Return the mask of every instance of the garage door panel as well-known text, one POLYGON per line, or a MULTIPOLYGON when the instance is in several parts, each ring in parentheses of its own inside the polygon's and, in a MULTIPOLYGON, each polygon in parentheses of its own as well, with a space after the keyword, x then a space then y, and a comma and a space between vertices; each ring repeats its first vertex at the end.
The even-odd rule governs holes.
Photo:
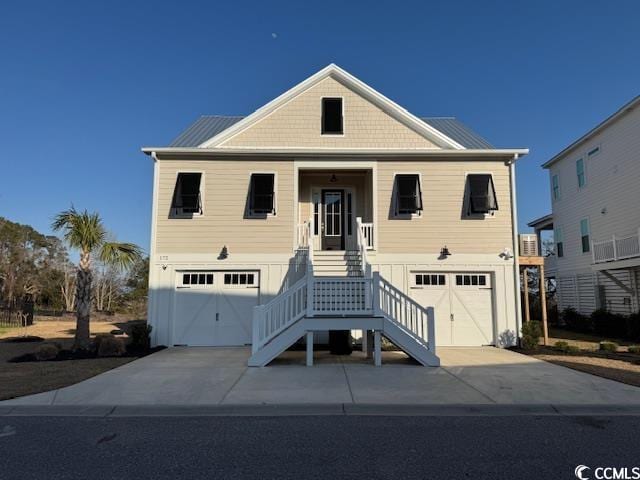
POLYGON ((491 275, 487 273, 465 272, 446 273, 438 272, 412 272, 411 285, 411 296, 425 307, 434 306, 436 346, 474 346, 494 344, 493 294, 491 282, 491 275))
POLYGON ((251 344, 253 308, 258 304, 259 294, 259 273, 255 271, 246 272, 228 271, 210 271, 206 272, 178 272, 177 279, 174 324, 174 344, 180 344, 198 346, 238 346, 251 344), (204 278, 205 285, 198 284, 204 278), (195 278, 196 284, 192 283, 195 278))

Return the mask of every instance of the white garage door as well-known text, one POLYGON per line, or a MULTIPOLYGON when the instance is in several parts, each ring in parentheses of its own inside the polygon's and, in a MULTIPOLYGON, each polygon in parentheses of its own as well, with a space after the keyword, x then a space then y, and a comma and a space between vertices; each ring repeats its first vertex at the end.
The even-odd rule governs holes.
POLYGON ((465 272, 451 273, 431 272, 411 272, 411 296, 425 307, 433 306, 435 316, 436 346, 476 346, 494 344, 494 324, 492 300, 493 296, 491 280, 491 274, 487 273, 465 272))
POLYGON ((235 346, 251 344, 253 307, 258 304, 259 286, 259 273, 255 271, 177 271, 175 298, 175 309, 173 319, 173 345, 210 346, 235 346))

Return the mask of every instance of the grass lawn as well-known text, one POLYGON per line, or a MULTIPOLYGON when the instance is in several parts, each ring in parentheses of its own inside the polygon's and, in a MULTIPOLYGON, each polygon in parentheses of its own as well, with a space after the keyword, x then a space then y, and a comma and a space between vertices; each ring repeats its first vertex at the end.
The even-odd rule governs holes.
POLYGON ((541 346, 535 351, 517 350, 533 357, 559 365, 613 380, 640 387, 640 354, 627 353, 627 347, 634 343, 614 338, 606 338, 591 334, 573 332, 555 327, 549 327, 549 346, 541 346), (571 345, 578 347, 581 351, 574 353, 564 353, 552 348, 556 341, 564 341, 571 345), (619 352, 607 352, 599 351, 599 343, 604 340, 613 341, 620 345, 619 352))
MULTIPOLYGON (((25 330, 21 328, 0 329, 0 400, 31 394, 38 393, 71 385, 127 363, 136 359, 132 357, 120 358, 103 358, 60 361, 9 363, 8 360, 21 355, 34 352, 41 342, 15 343, 6 341, 7 338, 23 336, 25 330)), ((71 346, 75 329, 75 321, 70 320, 50 320, 36 321, 34 325, 27 328, 27 335, 41 337, 48 341, 60 342, 65 349, 71 346)), ((98 333, 107 333, 122 326, 125 322, 120 320, 112 322, 91 322, 91 335, 98 333)))

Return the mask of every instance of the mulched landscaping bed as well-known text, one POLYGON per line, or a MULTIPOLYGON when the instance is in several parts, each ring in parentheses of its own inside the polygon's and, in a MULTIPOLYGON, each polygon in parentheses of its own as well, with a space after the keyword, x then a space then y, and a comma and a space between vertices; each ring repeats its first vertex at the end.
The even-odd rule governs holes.
POLYGON ((38 362, 51 362, 75 360, 82 360, 102 358, 140 358, 157 352, 166 348, 165 346, 158 346, 147 350, 135 350, 127 349, 126 354, 115 356, 98 356, 96 352, 84 350, 72 351, 74 350, 61 350, 55 358, 46 360, 40 360, 36 358, 35 354, 31 353, 23 354, 8 360, 9 363, 38 362))

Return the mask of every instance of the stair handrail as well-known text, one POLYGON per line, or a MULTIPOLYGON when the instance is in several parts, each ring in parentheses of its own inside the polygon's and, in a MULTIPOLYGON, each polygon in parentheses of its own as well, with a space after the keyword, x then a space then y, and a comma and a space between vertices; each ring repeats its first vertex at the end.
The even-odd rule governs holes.
POLYGON ((371 266, 368 261, 367 256, 367 241, 364 235, 362 224, 362 220, 361 216, 356 218, 357 242, 357 248, 358 248, 361 260, 361 270, 364 277, 369 278, 371 277, 371 266))
POLYGON ((254 307, 253 312, 252 354, 255 353, 284 330, 300 319, 305 316, 307 309, 307 274, 286 290, 280 293, 270 301, 265 304, 254 307))
POLYGON ((399 326, 416 339, 427 346, 430 351, 435 354, 436 350, 435 333, 435 319, 433 307, 424 307, 383 278, 378 271, 373 273, 374 314, 382 315, 392 322, 399 326))

